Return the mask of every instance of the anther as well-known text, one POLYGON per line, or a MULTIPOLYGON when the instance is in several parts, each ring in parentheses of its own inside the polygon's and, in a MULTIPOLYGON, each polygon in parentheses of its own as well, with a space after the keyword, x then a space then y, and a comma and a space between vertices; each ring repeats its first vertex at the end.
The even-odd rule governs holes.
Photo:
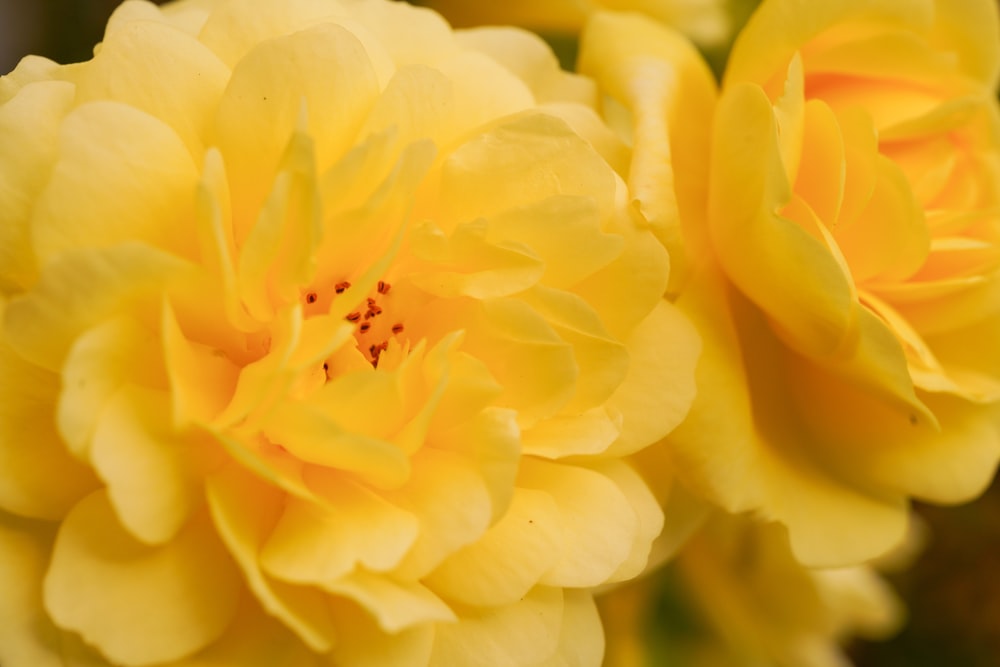
POLYGON ((369 322, 364 322, 360 325, 359 330, 361 334, 366 333, 371 327, 371 323, 369 322))
POLYGON ((403 332, 404 330, 404 325, 401 323, 397 323, 392 326, 391 330, 393 334, 398 334, 403 332))
POLYGON ((335 288, 335 293, 339 294, 343 293, 347 289, 351 287, 350 283, 346 281, 336 283, 335 288))
POLYGON ((360 312, 352 312, 346 316, 346 319, 351 322, 356 322, 360 320, 361 316, 360 312))
POLYGON ((311 304, 316 302, 318 297, 316 293, 314 292, 309 292, 306 296, 306 303, 311 304))
POLYGON ((378 293, 382 294, 386 294, 391 290, 391 285, 384 281, 380 280, 377 285, 377 289, 378 293))

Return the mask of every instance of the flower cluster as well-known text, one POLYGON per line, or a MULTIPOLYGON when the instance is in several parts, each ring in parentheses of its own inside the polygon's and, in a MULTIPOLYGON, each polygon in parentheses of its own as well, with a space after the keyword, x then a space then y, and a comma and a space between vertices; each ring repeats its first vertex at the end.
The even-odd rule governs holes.
POLYGON ((164 5, 127 0, 114 12, 92 60, 65 66, 30 55, 0 81, 0 579, 0 664, 5 666, 600 665, 603 659, 625 663, 644 653, 636 628, 647 622, 665 561, 719 638, 712 652, 686 660, 802 666, 839 664, 838 641, 851 634, 885 634, 900 622, 899 605, 868 563, 906 542, 910 499, 953 504, 983 492, 1000 458, 1000 79, 1000 20, 993 0, 763 1, 734 40, 720 85, 698 50, 730 39, 737 14, 725 1, 430 3, 436 10, 388 0, 175 0, 164 5), (545 41, 521 27, 480 27, 487 21, 580 32, 577 72, 565 72, 545 41))

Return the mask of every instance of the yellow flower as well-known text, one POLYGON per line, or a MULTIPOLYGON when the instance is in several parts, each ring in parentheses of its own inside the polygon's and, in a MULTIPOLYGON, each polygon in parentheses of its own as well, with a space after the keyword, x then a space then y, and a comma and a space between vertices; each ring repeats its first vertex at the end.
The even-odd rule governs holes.
POLYGON ((715 118, 707 227, 722 278, 708 268, 684 306, 712 333, 698 383, 711 388, 686 430, 670 443, 675 464, 690 483, 732 511, 753 510, 787 525, 796 555, 807 563, 833 565, 866 560, 891 547, 905 532, 909 497, 948 503, 972 499, 990 482, 1000 449, 995 403, 1000 394, 1000 361, 994 345, 1000 326, 1000 119, 994 94, 1000 61, 997 12, 995 2, 847 2, 808 6, 781 0, 764 3, 735 44, 715 118))
POLYGON ((715 512, 687 543, 670 566, 652 577, 632 582, 598 600, 608 633, 608 667, 641 667, 658 664, 657 657, 664 652, 675 663, 695 667, 701 665, 800 667, 828 667, 848 664, 842 648, 851 638, 883 639, 897 631, 904 615, 900 602, 873 566, 865 565, 816 571, 799 565, 791 553, 785 531, 779 526, 715 512), (657 616, 657 610, 675 610, 672 617, 657 616), (620 624, 619 619, 631 616, 638 622, 620 624), (676 610, 689 617, 682 623, 676 610), (687 628, 682 635, 676 627, 687 628))
POLYGON ((624 185, 611 166, 626 154, 592 109, 593 86, 559 70, 544 44, 520 31, 493 29, 454 34, 438 15, 400 3, 262 0, 251 3, 192 0, 162 7, 131 0, 117 9, 92 62, 62 67, 31 56, 0 82, 0 309, 0 662, 6 667, 72 664, 159 665, 482 665, 599 664, 604 643, 590 588, 640 573, 663 518, 653 496, 624 457, 663 437, 682 418, 692 398, 698 338, 677 310, 660 300, 669 272, 666 252, 628 206, 624 185))
POLYGON ((732 33, 730 5, 745 0, 548 0, 541 2, 534 0, 510 0, 506 2, 471 2, 460 0, 427 0, 425 4, 440 11, 457 25, 471 25, 496 23, 521 25, 529 28, 557 32, 578 32, 584 25, 590 15, 600 10, 634 11, 643 13, 681 31, 698 43, 707 47, 720 45, 730 38, 732 33))
MULTIPOLYGON (((610 65, 589 54, 616 40, 597 27, 584 40, 582 62, 630 110, 637 154, 644 143, 671 157, 673 177, 659 179, 663 203, 676 199, 672 243, 687 248, 687 277, 675 276, 677 302, 702 331, 706 349, 698 373, 699 392, 690 416, 666 445, 670 468, 696 491, 732 512, 753 511, 787 526, 796 556, 812 566, 863 562, 889 548, 905 534, 908 498, 954 503, 976 496, 992 478, 1000 449, 997 419, 1000 373, 1000 129, 995 92, 1000 55, 996 4, 987 0, 963 3, 843 0, 832 4, 766 0, 735 43, 713 119, 711 145, 684 143, 675 135, 703 137, 708 120, 663 113, 650 130, 641 114, 660 96, 676 107, 688 106, 682 86, 650 86, 656 66, 681 82, 686 60, 630 30, 630 57, 610 65), (678 160, 694 166, 695 180, 682 183, 678 160), (708 154, 704 181, 699 150, 708 154)), ((633 165, 630 182, 646 182, 654 170, 633 165)))

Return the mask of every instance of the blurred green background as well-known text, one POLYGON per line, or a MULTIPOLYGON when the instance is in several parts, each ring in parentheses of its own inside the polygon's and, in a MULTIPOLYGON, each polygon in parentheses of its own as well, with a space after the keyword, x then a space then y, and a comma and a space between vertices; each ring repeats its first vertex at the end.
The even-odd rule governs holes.
MULTIPOLYGON (((857 642, 849 648, 856 667, 1000 667, 1000 485, 996 484, 979 501, 957 508, 916 507, 928 527, 929 541, 923 556, 908 571, 890 578, 909 608, 910 619, 904 630, 891 641, 878 643, 857 642)), ((24 54, 40 54, 63 63, 89 59, 94 44, 100 40, 105 22, 119 0, 0 0, 0 73, 10 72, 24 54)), ((662 619, 668 619, 674 631, 655 634, 665 639, 683 628, 694 632, 699 622, 683 604, 683 582, 672 582, 663 597, 662 619)), ((573 60, 574 45, 571 39, 552 39, 564 62, 573 60)), ((723 61, 724 53, 709 54, 716 64, 723 61)))

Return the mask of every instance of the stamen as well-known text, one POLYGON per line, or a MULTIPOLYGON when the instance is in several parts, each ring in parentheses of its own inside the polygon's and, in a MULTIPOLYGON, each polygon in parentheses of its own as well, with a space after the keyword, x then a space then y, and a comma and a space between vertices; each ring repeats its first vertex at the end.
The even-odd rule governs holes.
POLYGON ((316 292, 309 292, 306 296, 306 303, 309 304, 316 303, 318 296, 316 292))
POLYGON ((360 312, 352 312, 346 316, 346 320, 353 322, 358 322, 361 318, 360 312))
POLYGON ((364 334, 365 333, 371 328, 371 323, 369 322, 364 322, 360 325, 359 329, 360 333, 364 334))
POLYGON ((391 288, 391 284, 384 281, 380 280, 377 285, 377 289, 378 293, 383 294, 387 294, 391 288))
POLYGON ((351 287, 351 283, 346 281, 336 283, 335 288, 335 293, 339 294, 343 293, 347 289, 351 287))
POLYGON ((397 323, 392 326, 391 330, 393 334, 398 334, 403 332, 404 330, 404 325, 401 323, 397 323))

